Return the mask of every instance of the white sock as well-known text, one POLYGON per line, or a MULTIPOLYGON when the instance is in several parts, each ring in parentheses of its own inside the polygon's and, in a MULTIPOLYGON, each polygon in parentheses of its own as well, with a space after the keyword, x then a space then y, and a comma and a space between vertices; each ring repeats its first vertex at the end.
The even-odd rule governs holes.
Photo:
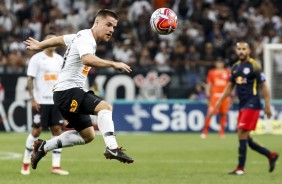
POLYGON ((46 141, 46 144, 44 145, 44 149, 46 152, 52 150, 59 148, 68 147, 70 147, 76 145, 80 145, 85 144, 85 143, 84 139, 80 136, 78 132, 74 130, 71 130, 67 131, 58 136, 46 141))
POLYGON ((27 138, 26 141, 26 146, 23 159, 23 163, 25 163, 29 164, 30 162, 31 155, 33 148, 34 141, 38 139, 38 138, 33 137, 31 133, 30 133, 27 138))
POLYGON ((100 131, 101 132, 104 139, 104 141, 107 147, 108 147, 111 149, 116 149, 118 146, 115 136, 114 131, 114 124, 112 118, 112 111, 108 110, 102 110, 98 112, 98 117, 97 124, 98 122, 98 127, 100 131))
MULTIPOLYGON (((52 150, 52 167, 60 167, 61 156, 62 148, 60 148, 52 150)), ((52 136, 52 138, 58 137, 56 136, 52 136)))

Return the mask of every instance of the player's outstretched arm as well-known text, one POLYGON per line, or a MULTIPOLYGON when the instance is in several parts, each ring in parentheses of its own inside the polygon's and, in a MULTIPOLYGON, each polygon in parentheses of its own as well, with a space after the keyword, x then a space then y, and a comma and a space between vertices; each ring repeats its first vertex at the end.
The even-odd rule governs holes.
POLYGON ((31 37, 30 37, 26 40, 24 42, 26 45, 26 49, 30 50, 39 51, 49 47, 54 47, 58 46, 65 45, 65 43, 63 37, 64 36, 56 36, 58 37, 53 37, 49 39, 44 40, 40 42, 37 40, 31 37))
POLYGON ((211 87, 212 89, 212 84, 209 82, 208 81, 205 88, 205 92, 208 99, 210 97, 211 87))
POLYGON ((224 91, 224 92, 217 102, 215 108, 218 109, 225 98, 231 95, 231 93, 235 85, 233 83, 229 82, 224 91))
POLYGON ((129 73, 133 70, 127 64, 120 62, 116 62, 108 60, 102 59, 94 55, 90 54, 85 54, 87 55, 83 55, 81 59, 82 59, 82 63, 85 65, 95 67, 111 67, 118 71, 124 71, 129 73))
POLYGON ((264 98, 265 104, 264 110, 266 115, 267 115, 267 118, 270 118, 272 116, 270 101, 270 93, 267 86, 265 82, 263 82, 261 88, 262 86, 262 94, 264 98))

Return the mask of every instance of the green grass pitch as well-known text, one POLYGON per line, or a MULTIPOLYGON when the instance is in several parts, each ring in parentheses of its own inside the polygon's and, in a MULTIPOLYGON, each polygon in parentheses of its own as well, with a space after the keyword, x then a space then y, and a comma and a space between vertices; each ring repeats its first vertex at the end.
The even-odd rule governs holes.
MULTIPOLYGON (((218 138, 217 134, 209 134, 207 139, 204 140, 200 139, 199 134, 178 133, 128 134, 117 133, 117 139, 120 145, 127 149, 126 153, 135 159, 134 164, 124 164, 114 160, 106 160, 103 155, 105 147, 101 135, 97 135, 94 141, 86 145, 63 149, 61 166, 70 172, 70 176, 59 176, 50 174, 51 164, 51 153, 48 153, 39 164, 37 170, 31 170, 31 175, 23 177, 20 173, 22 162, 22 156, 25 146, 25 140, 28 133, 0 133, 0 184, 27 184, 31 183, 42 184, 73 184, 77 183, 82 184, 104 184, 108 183, 117 184, 219 184, 236 184, 240 183, 247 184, 253 184, 268 183, 275 184, 282 183, 282 168, 281 163, 282 157, 278 161, 276 169, 273 173, 268 173, 268 160, 264 157, 253 151, 248 149, 246 168, 246 175, 242 176, 231 176, 226 173, 230 171, 237 165, 237 152, 238 146, 236 134, 227 134, 225 139, 218 138)), ((282 149, 281 136, 267 135, 255 135, 254 139, 271 149, 282 153, 282 149)), ((45 139, 50 137, 49 132, 44 132, 41 137, 45 139)))

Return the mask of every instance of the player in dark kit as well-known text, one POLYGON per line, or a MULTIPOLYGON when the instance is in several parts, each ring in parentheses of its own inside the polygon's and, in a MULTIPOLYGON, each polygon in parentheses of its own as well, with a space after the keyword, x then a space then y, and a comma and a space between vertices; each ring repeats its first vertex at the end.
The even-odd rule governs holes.
POLYGON ((266 84, 264 75, 261 71, 260 65, 252 58, 250 58, 250 53, 251 51, 248 43, 244 42, 238 42, 236 45, 236 53, 239 58, 239 61, 235 63, 232 69, 231 77, 229 83, 226 88, 225 91, 216 104, 217 109, 226 97, 230 96, 233 89, 236 85, 236 90, 239 100, 239 108, 238 125, 239 151, 238 164, 236 169, 229 173, 235 175, 242 175, 245 173, 244 170, 246 160, 247 144, 253 150, 267 157, 269 161, 269 172, 272 172, 275 168, 275 164, 278 158, 278 153, 270 151, 264 147, 261 146, 252 139, 250 135, 250 131, 255 130, 258 119, 261 107, 260 98, 258 92, 258 88, 261 87, 265 103, 264 111, 269 119, 272 115, 270 107, 270 95, 266 84))

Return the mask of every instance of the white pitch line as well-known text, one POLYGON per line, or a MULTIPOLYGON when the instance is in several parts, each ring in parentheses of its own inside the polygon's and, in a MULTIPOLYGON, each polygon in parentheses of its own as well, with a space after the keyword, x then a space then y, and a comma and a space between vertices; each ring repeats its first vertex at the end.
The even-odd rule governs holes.
POLYGON ((0 151, 0 160, 6 160, 17 159, 22 157, 22 154, 11 152, 6 152, 0 151))

